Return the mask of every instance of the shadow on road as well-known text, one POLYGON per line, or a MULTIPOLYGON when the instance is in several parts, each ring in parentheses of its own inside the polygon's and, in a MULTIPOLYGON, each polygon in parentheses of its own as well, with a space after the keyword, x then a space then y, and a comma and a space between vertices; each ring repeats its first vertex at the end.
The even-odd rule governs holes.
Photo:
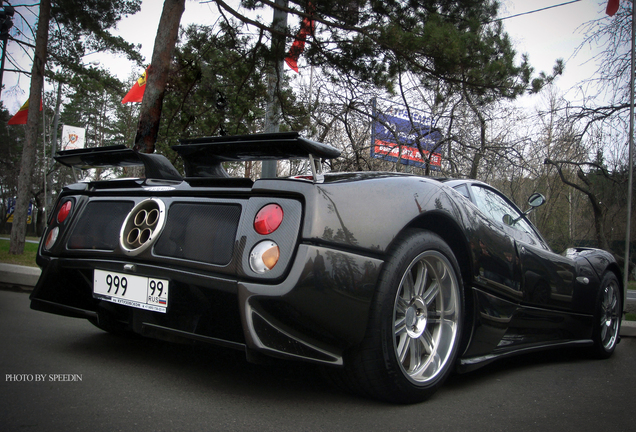
POLYGON ((256 398, 265 396, 271 398, 277 395, 286 399, 290 397, 314 397, 318 394, 331 397, 351 397, 329 385, 322 376, 318 366, 306 363, 274 359, 266 364, 253 364, 247 362, 244 352, 223 348, 194 344, 180 344, 139 337, 116 336, 106 333, 91 333, 80 339, 69 341, 68 345, 59 345, 58 349, 65 351, 67 355, 88 357, 95 364, 105 363, 114 368, 128 369, 133 365, 146 365, 149 373, 161 376, 164 382, 179 381, 189 388, 194 388, 204 392, 208 389, 228 394, 249 395, 256 398))
MULTIPOLYGON (((116 336, 96 330, 81 337, 55 346, 67 355, 86 357, 90 364, 100 365, 107 364, 109 368, 128 369, 142 365, 142 371, 149 376, 158 376, 163 383, 169 383, 203 393, 208 391, 258 399, 264 397, 281 401, 304 399, 310 400, 327 398, 357 403, 379 404, 348 393, 330 384, 319 366, 302 362, 273 359, 265 364, 248 363, 243 352, 224 348, 195 344, 180 344, 137 337, 116 336)), ((524 372, 543 367, 555 366, 561 363, 571 365, 581 362, 591 362, 581 349, 562 349, 526 354, 497 361, 470 373, 451 375, 441 390, 448 395, 465 391, 479 391, 479 387, 524 372)))

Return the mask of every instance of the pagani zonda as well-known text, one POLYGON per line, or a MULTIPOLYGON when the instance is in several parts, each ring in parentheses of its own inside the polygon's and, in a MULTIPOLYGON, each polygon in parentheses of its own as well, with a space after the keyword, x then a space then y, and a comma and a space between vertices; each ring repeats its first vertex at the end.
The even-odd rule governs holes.
MULTIPOLYGON (((618 342, 623 300, 619 268, 611 254, 600 250, 579 248, 555 255, 522 211, 498 191, 481 182, 469 180, 442 180, 395 173, 322 173, 320 160, 339 156, 336 148, 289 133, 185 140, 174 149, 184 161, 185 178, 161 155, 136 153, 122 146, 60 152, 58 162, 78 168, 144 165, 145 178, 77 183, 64 188, 49 222, 36 259, 43 272, 31 296, 32 309, 86 319, 102 329, 115 333, 130 332, 161 339, 203 342, 244 350, 250 362, 266 356, 305 360, 331 366, 339 381, 371 397, 406 403, 424 400, 440 386, 451 370, 467 371, 507 355, 553 347, 582 346, 600 357, 610 357, 618 342), (312 175, 256 180, 227 177, 222 162, 308 158, 312 175)), ((532 207, 543 204, 543 196, 534 193, 528 204, 532 207)))

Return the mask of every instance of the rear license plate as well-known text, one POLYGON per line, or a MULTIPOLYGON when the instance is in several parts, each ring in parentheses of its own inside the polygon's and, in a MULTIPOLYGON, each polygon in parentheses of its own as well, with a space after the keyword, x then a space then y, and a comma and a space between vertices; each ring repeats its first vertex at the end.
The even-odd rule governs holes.
POLYGON ((94 285, 93 296, 100 299, 132 307, 165 313, 168 305, 168 299, 169 281, 163 279, 151 278, 100 270, 94 270, 94 285))

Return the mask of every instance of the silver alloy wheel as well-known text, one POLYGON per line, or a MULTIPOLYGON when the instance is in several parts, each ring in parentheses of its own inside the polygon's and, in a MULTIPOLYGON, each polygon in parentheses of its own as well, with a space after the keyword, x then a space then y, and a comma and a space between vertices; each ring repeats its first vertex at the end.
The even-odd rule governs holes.
POLYGON ((620 302, 618 296, 618 285, 615 281, 611 281, 604 289, 601 307, 601 315, 600 319, 601 333, 600 331, 601 342, 606 351, 612 350, 617 341, 619 327, 620 313, 620 302))
POLYGON ((460 317, 459 288, 457 279, 451 263, 443 254, 433 250, 423 252, 414 259, 402 277, 393 308, 394 338, 394 346, 396 357, 405 376, 417 384, 423 384, 433 379, 440 373, 451 356, 457 337, 460 317))

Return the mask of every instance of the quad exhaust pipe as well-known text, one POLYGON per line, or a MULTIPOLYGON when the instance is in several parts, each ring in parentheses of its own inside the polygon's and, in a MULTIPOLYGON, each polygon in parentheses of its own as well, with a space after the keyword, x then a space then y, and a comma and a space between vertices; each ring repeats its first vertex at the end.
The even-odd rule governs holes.
POLYGON ((151 198, 140 202, 130 212, 123 224, 120 234, 120 245, 123 251, 130 255, 136 255, 147 249, 159 236, 165 223, 165 205, 160 199, 151 198))

